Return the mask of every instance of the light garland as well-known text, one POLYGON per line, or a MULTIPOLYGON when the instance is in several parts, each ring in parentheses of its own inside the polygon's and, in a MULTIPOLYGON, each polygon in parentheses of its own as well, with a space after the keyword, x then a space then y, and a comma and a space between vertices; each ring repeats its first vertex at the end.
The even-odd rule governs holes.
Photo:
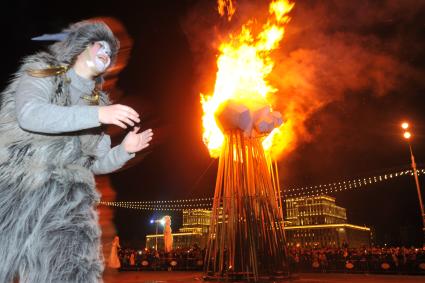
MULTIPOLYGON (((285 189, 283 193, 286 199, 293 198, 313 197, 354 189, 358 189, 369 185, 399 177, 408 175, 413 176, 413 170, 402 170, 404 171, 393 172, 380 175, 363 178, 359 178, 319 185, 285 189)), ((111 202, 101 201, 98 204, 102 205, 114 207, 154 211, 171 211, 194 210, 210 208, 212 207, 213 197, 207 198, 186 199, 172 200, 142 201, 115 201, 111 202)), ((425 169, 417 169, 418 175, 425 174, 425 169)))
MULTIPOLYGON (((196 199, 188 199, 172 200, 168 200, 150 201, 134 201, 130 203, 145 205, 153 205, 167 203, 180 203, 193 202, 197 202, 210 201, 214 198, 200 198, 196 199)), ((127 203, 125 202, 118 202, 121 203, 127 203)))
MULTIPOLYGON (((350 180, 330 183, 321 185, 309 186, 291 189, 286 189, 286 198, 302 197, 309 196, 315 196, 338 192, 352 189, 356 189, 367 186, 372 184, 389 180, 394 178, 408 175, 413 176, 413 170, 404 170, 398 172, 388 173, 380 175, 364 178, 358 178, 350 180)), ((417 171, 418 175, 425 174, 425 169, 418 169, 417 171)))
POLYGON ((124 208, 136 209, 140 210, 161 211, 171 211, 192 210, 203 209, 207 208, 211 208, 212 204, 212 203, 199 204, 171 205, 147 205, 135 204, 132 202, 105 202, 101 201, 99 204, 108 206, 124 208))

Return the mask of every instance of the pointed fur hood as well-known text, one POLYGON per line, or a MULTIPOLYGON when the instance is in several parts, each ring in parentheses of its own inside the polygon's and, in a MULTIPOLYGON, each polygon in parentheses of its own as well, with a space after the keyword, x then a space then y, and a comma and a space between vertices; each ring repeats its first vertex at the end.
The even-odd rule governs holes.
POLYGON ((50 50, 53 56, 60 62, 65 65, 73 65, 78 55, 84 51, 90 43, 98 41, 106 41, 110 45, 112 54, 111 57, 111 61, 114 62, 119 48, 119 42, 110 29, 104 22, 100 21, 87 20, 72 24, 66 29, 63 32, 67 34, 65 40, 58 42, 50 46, 50 50))

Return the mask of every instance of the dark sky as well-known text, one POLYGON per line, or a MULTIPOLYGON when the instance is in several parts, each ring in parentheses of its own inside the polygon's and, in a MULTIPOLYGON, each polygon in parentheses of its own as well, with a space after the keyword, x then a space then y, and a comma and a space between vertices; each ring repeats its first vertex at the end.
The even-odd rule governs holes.
MULTIPOLYGON (((272 55, 277 65, 269 79, 279 89, 277 110, 281 111, 285 119, 295 123, 296 140, 279 162, 281 185, 285 187, 298 187, 371 176, 409 167, 409 150, 401 136, 400 121, 407 118, 413 125, 414 138, 412 144, 418 165, 423 168, 425 164, 425 68, 425 2, 409 0, 387 1, 309 1, 297 1, 280 48, 272 55)), ((32 42, 30 38, 41 34, 58 32, 69 23, 92 17, 105 16, 114 17, 123 23, 134 42, 128 66, 120 73, 118 85, 124 94, 122 102, 134 107, 141 112, 145 127, 153 127, 156 135, 149 152, 135 166, 111 175, 112 182, 117 191, 117 200, 127 201, 146 200, 165 200, 212 196, 218 162, 210 158, 201 138, 201 109, 198 93, 211 93, 215 77, 215 61, 218 42, 230 31, 236 31, 249 17, 256 16, 260 19, 265 7, 264 1, 240 1, 232 23, 218 17, 214 1, 80 1, 73 2, 16 0, 11 3, 1 3, 2 48, 3 54, 0 85, 3 89, 22 57, 45 47, 44 43, 32 42)), ((401 177, 394 180, 369 186, 360 190, 344 191, 335 195, 339 205, 346 207, 350 223, 375 227, 378 243, 411 244, 418 241, 421 226, 417 196, 413 178, 401 177)), ((130 245, 139 245, 145 234, 153 232, 154 228, 149 226, 148 220, 165 214, 116 208, 115 222, 122 241, 130 245)), ((173 229, 177 230, 181 216, 173 212, 173 229)))

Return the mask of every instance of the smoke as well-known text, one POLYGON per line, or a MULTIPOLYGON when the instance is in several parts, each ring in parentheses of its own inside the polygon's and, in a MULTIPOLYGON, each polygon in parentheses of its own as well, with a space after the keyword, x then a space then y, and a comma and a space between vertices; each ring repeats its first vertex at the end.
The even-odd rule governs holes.
MULTIPOLYGON (((276 94, 275 109, 281 112, 288 125, 286 129, 291 132, 285 153, 291 152, 299 144, 311 141, 318 132, 308 126, 309 119, 330 104, 342 101, 349 95, 382 97, 409 87, 413 84, 422 84, 424 74, 416 65, 424 48, 423 43, 417 43, 414 39, 420 37, 421 22, 425 6, 424 1, 404 0, 372 1, 363 0, 357 1, 329 0, 331 1, 295 1, 295 7, 290 14, 292 20, 286 27, 286 33, 279 50, 271 54, 276 64, 268 80, 279 90, 276 94)), ((259 24, 267 12, 267 3, 255 1, 238 1, 236 5, 236 12, 231 22, 219 17, 216 8, 202 3, 192 9, 183 24, 183 28, 186 33, 195 56, 195 64, 198 68, 198 87, 200 92, 211 93, 213 88, 217 50, 217 46, 231 32, 236 32, 249 18, 256 18, 259 24)))
MULTIPOLYGON (((418 84, 425 75, 405 58, 402 49, 411 47, 411 37, 407 37, 402 34, 419 16, 425 5, 418 1, 382 1, 375 3, 368 1, 301 1, 297 2, 292 15, 292 20, 287 27, 287 34, 281 44, 282 48, 275 56, 276 64, 270 80, 278 89, 277 109, 281 111, 286 119, 292 121, 294 136, 286 152, 292 151, 298 143, 312 140, 317 132, 307 126, 309 119, 327 105, 344 100, 349 95, 381 97, 405 88, 414 81, 418 84)), ((321 123, 332 123, 332 117, 326 121, 322 119, 321 123)))

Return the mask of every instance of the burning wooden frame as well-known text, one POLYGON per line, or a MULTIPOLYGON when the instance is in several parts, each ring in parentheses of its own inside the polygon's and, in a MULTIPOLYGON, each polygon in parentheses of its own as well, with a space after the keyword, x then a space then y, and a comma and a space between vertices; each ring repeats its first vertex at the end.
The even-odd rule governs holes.
MULTIPOLYGON (((255 121, 263 121, 264 117, 251 118, 256 116, 248 114, 242 106, 233 107, 226 106, 225 110, 220 113, 217 119, 221 124, 221 128, 226 129, 225 140, 219 160, 211 223, 205 258, 205 280, 275 280, 279 278, 286 278, 289 274, 288 268, 282 209, 276 164, 267 161, 261 141, 261 137, 247 134, 256 125, 255 121)), ((271 111, 262 111, 267 116, 271 111)))

